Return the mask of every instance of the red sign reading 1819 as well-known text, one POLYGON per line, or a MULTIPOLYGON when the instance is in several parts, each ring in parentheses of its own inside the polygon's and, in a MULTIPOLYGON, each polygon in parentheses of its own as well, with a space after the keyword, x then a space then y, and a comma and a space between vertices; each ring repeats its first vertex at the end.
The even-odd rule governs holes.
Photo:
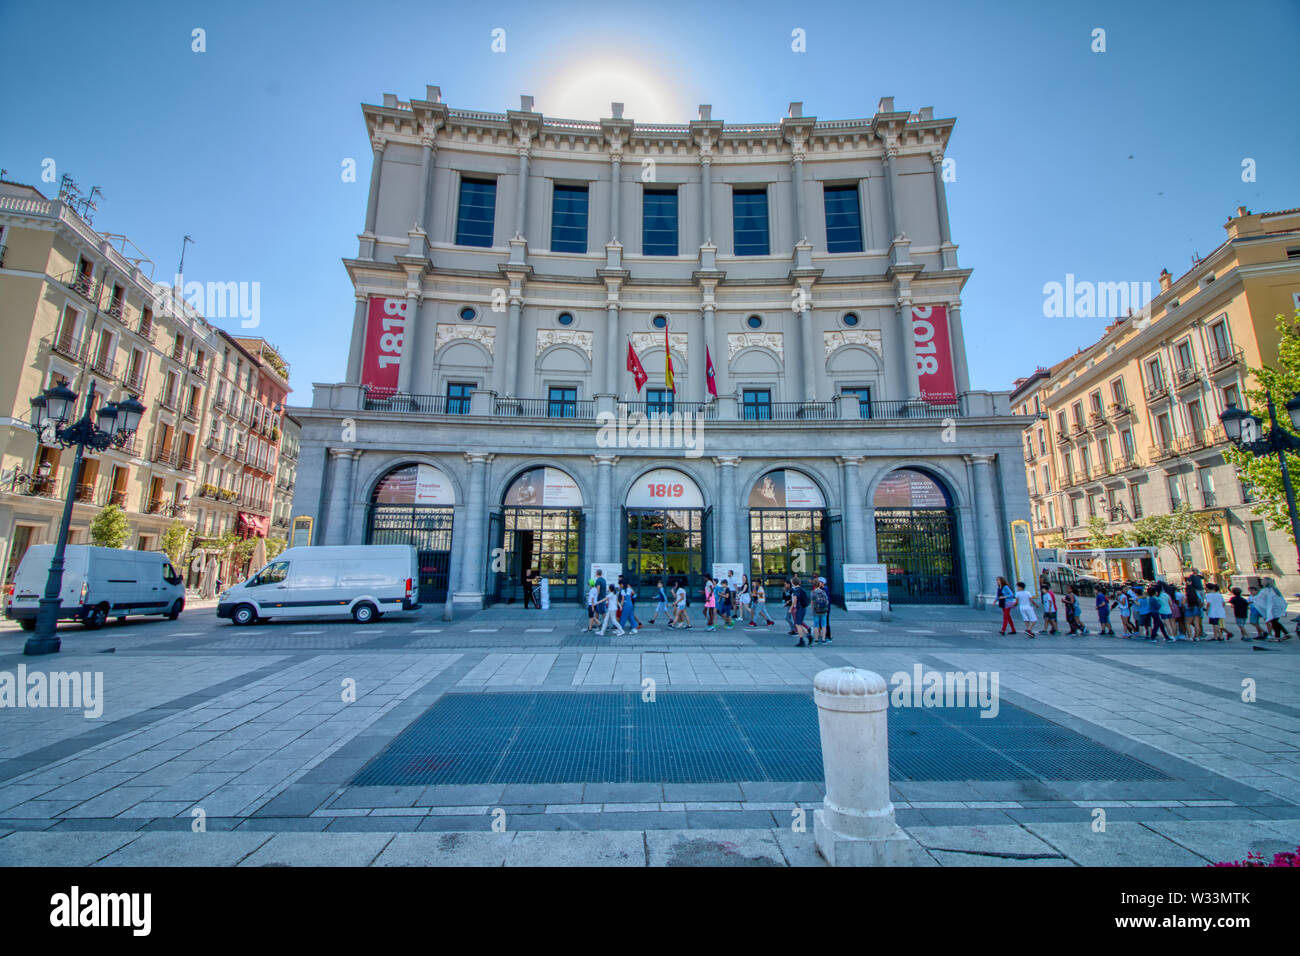
POLYGON ((679 498, 683 496, 685 490, 683 485, 679 483, 670 484, 664 483, 649 483, 647 486, 651 497, 656 497, 679 498))

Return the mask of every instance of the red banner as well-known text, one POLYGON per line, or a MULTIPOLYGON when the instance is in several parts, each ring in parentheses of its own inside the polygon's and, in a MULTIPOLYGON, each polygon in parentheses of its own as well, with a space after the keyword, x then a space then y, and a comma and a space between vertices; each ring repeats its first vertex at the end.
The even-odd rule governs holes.
POLYGON ((395 391, 398 383, 398 373, 407 316, 407 299, 371 296, 369 302, 362 376, 362 383, 376 390, 395 391))
POLYGON ((914 306, 912 310, 912 324, 915 343, 917 367, 921 396, 928 403, 938 405, 954 404, 957 400, 954 367, 945 306, 914 306))

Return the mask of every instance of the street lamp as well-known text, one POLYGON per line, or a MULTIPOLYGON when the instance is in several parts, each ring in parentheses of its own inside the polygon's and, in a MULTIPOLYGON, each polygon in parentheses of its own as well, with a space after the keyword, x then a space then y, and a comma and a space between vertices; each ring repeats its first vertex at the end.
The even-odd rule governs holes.
MULTIPOLYGON (((1300 517, 1297 513, 1295 495, 1286 458, 1287 452, 1300 452, 1300 440, 1278 425, 1274 401, 1270 390, 1266 389, 1269 430, 1267 436, 1262 433, 1263 423, 1261 419, 1230 404, 1219 416, 1227 438, 1238 448, 1258 457, 1277 454, 1294 539, 1297 549, 1297 562, 1300 569, 1300 517)), ((1295 395, 1285 406, 1293 428, 1300 430, 1300 395, 1295 395)))
POLYGON ((54 554, 50 565, 44 594, 39 603, 34 636, 27 640, 24 649, 26 655, 57 653, 62 644, 56 633, 61 597, 65 550, 77 487, 82 477, 83 455, 86 448, 98 451, 125 445, 138 427, 145 408, 133 397, 106 405, 95 412, 93 422, 91 412, 94 406, 95 384, 92 380, 85 401, 83 415, 76 421, 68 425, 68 420, 75 408, 77 395, 62 381, 31 400, 31 425, 40 443, 77 447, 54 554))

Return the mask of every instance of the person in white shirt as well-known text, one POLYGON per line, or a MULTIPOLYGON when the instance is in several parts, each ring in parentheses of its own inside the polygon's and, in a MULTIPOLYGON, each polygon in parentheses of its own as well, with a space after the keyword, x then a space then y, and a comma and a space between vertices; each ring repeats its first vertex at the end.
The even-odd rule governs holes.
POLYGON ((598 598, 598 588, 592 579, 587 596, 588 620, 587 632, 589 632, 596 627, 596 602, 598 598))
POLYGON ((604 636, 610 624, 614 626, 619 636, 623 636, 625 632, 618 619, 619 605, 618 591, 607 587, 603 609, 598 602, 597 609, 599 615, 603 610, 603 621, 598 635, 604 636))
POLYGON ((1225 640, 1224 636, 1230 633, 1223 624, 1226 613, 1226 602, 1216 583, 1207 583, 1205 597, 1205 605, 1209 622, 1212 627, 1212 635, 1211 640, 1218 641, 1225 640))
POLYGON ((1034 608, 1037 602, 1032 594, 1026 590, 1025 582, 1018 582, 1015 597, 1020 614, 1026 627, 1027 635, 1031 639, 1035 637, 1033 628, 1037 618, 1034 608))

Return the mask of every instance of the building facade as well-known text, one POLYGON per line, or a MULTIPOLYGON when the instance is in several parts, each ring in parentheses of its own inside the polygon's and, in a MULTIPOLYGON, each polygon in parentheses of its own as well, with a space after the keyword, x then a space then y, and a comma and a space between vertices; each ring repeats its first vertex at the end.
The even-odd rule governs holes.
POLYGON ((1161 549, 1159 570, 1174 581, 1193 566, 1222 583, 1242 584, 1250 576, 1275 576, 1285 594, 1300 590, 1295 547, 1286 532, 1270 530, 1252 510, 1253 495, 1222 456, 1228 444, 1218 416, 1230 404, 1247 408, 1246 389, 1257 387, 1247 368, 1276 363, 1278 355, 1277 315, 1291 316, 1300 305, 1300 210, 1253 214, 1242 208, 1226 222, 1227 239, 1177 280, 1162 270, 1159 291, 1145 311, 1114 322, 1097 343, 1016 383, 1011 398, 1015 411, 1034 420, 1025 431, 1023 452, 1036 542, 1040 547, 1063 538, 1068 546, 1084 547, 1089 538, 1088 519, 1103 517, 1107 534, 1125 533, 1143 515, 1169 513, 1183 504, 1204 516, 1209 530, 1190 541, 1161 549))
POLYGON ((819 571, 838 585, 842 563, 889 565, 892 600, 971 603, 986 599, 997 574, 1014 574, 1009 522, 1028 517, 1019 444, 1022 423, 1011 415, 1007 395, 969 389, 959 296, 967 277, 949 233, 943 155, 954 121, 895 109, 887 97, 870 119, 819 122, 795 103, 780 123, 733 125, 713 119, 707 105, 689 125, 645 125, 623 118, 621 103, 602 121, 555 120, 534 110, 530 96, 506 114, 453 110, 429 86, 425 99, 362 107, 375 155, 358 255, 344 262, 355 286, 356 308, 345 382, 315 385, 312 406, 292 410, 303 426, 293 520, 311 524, 315 544, 414 542, 421 553, 421 598, 470 604, 519 599, 530 576, 547 576, 553 597, 576 600, 594 564, 641 579, 681 576, 695 589, 718 562, 756 579, 819 571))
MULTIPOLYGON (((134 439, 126 447, 87 453, 72 515, 69 542, 88 543, 88 524, 106 504, 124 508, 131 531, 125 546, 143 550, 158 549, 164 530, 177 519, 199 535, 235 530, 241 505, 269 520, 271 480, 264 481, 257 500, 240 501, 245 465, 230 457, 242 454, 243 432, 252 429, 254 397, 271 396, 283 407, 288 375, 273 388, 264 382, 258 352, 242 345, 209 323, 174 290, 152 280, 152 263, 123 236, 95 231, 68 201, 48 199, 32 186, 0 182, 0 328, 9 346, 0 358, 0 546, 7 585, 29 545, 55 541, 75 451, 41 444, 29 424, 29 399, 63 379, 82 396, 93 381, 99 402, 116 401, 133 394, 147 409, 134 439), (222 413, 230 408, 229 381, 235 374, 231 350, 244 356, 248 398, 226 428, 222 413), (239 480, 218 479, 225 462, 239 480), (224 489, 225 495, 208 494, 209 486, 224 489)), ((275 468, 273 449, 262 467, 275 468)))

